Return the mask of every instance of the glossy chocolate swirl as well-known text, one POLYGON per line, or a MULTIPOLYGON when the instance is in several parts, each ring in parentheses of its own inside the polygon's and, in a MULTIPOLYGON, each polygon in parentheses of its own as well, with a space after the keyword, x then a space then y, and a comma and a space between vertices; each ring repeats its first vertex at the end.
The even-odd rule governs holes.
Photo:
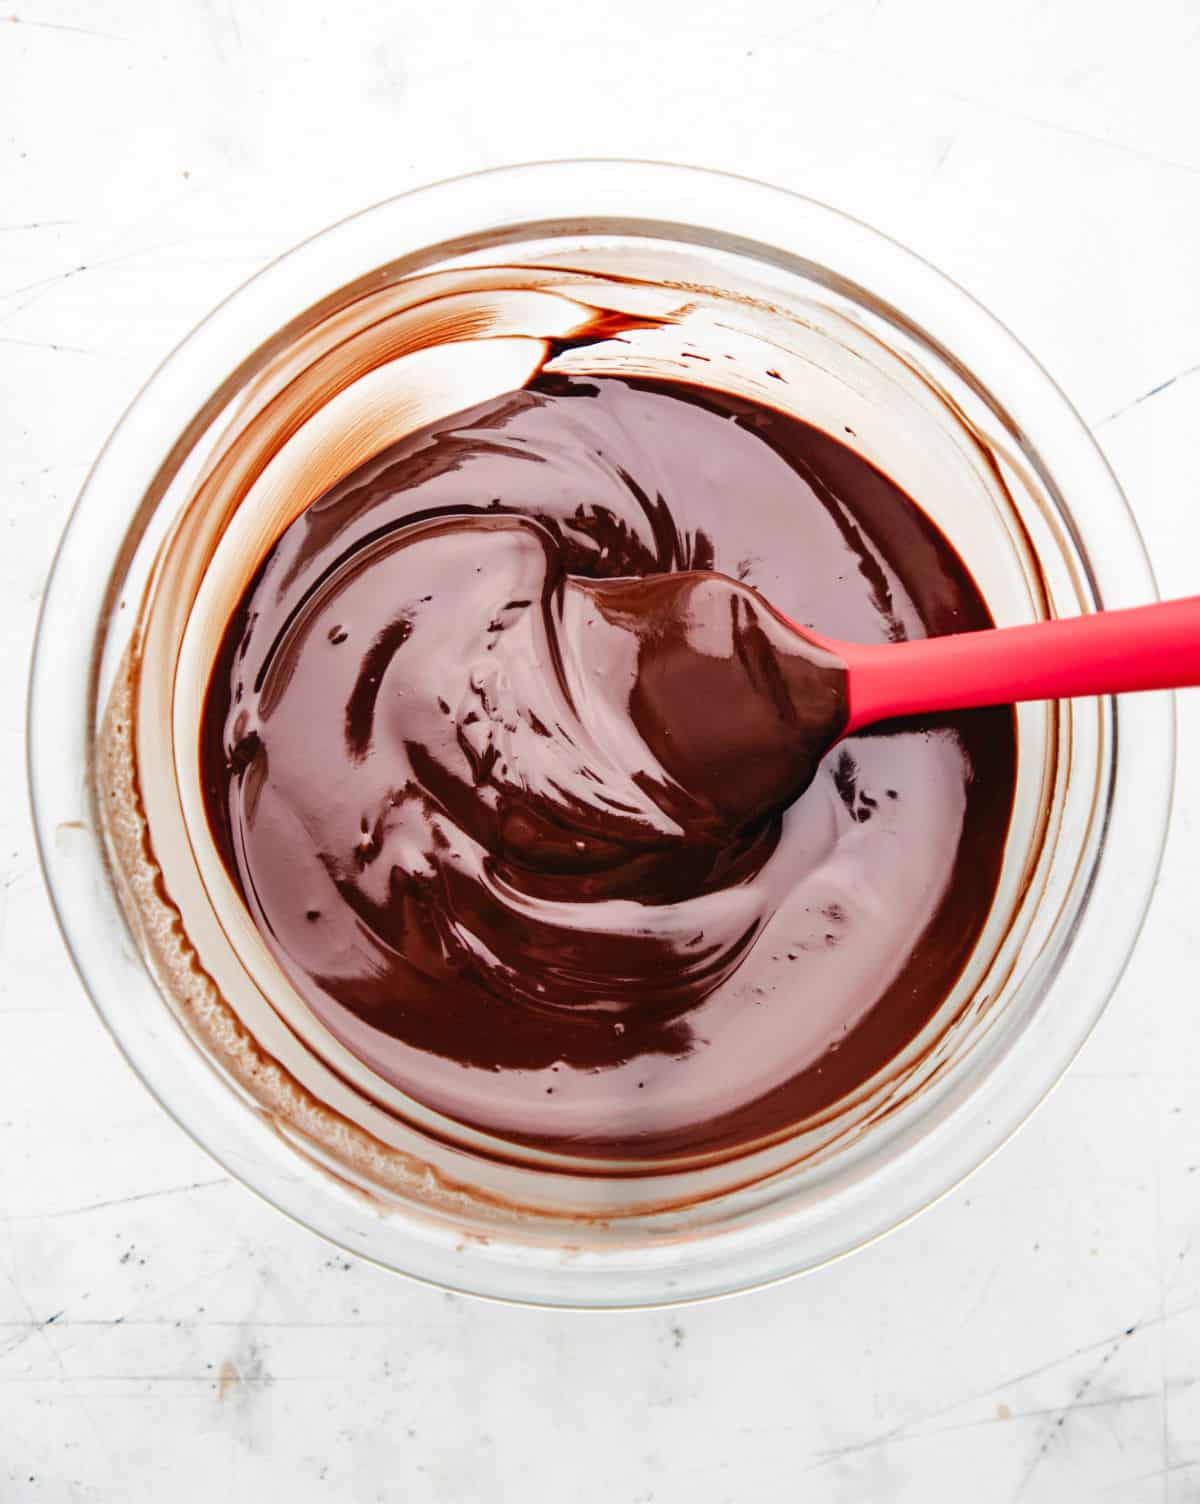
POLYGON ((833 752, 808 794, 812 742, 844 717, 844 673, 767 605, 832 635, 876 641, 991 624, 960 560, 898 488, 836 441, 776 412, 687 386, 549 377, 397 443, 307 508, 273 548, 228 628, 203 712, 202 761, 210 823, 253 917, 299 992, 332 1031, 380 1074, 428 1104, 515 1140, 638 1156, 727 1144, 781 1129, 834 1100, 888 1061, 942 1002, 984 921, 999 866, 1013 783, 1012 713, 998 710, 855 739, 833 752))

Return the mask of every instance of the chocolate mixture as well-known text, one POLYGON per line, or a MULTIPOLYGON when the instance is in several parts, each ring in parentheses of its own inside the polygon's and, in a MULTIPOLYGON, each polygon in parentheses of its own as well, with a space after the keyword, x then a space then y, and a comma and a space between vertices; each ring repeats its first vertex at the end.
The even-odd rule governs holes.
POLYGON ((1011 806, 1015 761, 1012 711, 1003 708, 884 728, 842 742, 811 779, 814 747, 845 721, 844 671, 776 614, 845 640, 882 641, 991 626, 990 615, 959 558, 903 491, 838 441, 779 412, 689 385, 542 376, 531 386, 416 433, 368 463, 307 509, 276 543, 229 625, 210 684, 201 731, 205 795, 216 840, 252 915, 293 984, 334 1035, 385 1079, 469 1126, 568 1152, 638 1159, 731 1148, 785 1129, 834 1102, 895 1056, 944 1001, 977 938, 994 893, 1011 806))

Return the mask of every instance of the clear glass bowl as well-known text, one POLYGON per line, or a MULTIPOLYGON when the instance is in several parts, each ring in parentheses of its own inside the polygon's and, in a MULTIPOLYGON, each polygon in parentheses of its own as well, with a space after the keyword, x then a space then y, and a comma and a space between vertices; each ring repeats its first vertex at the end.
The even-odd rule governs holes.
MULTIPOLYGON (((792 409, 866 453, 914 494, 964 555, 1001 623, 1148 602, 1156 592, 1145 552, 1119 488, 1082 422, 1030 354, 964 292, 896 243, 820 204, 743 179, 654 164, 599 161, 522 166, 441 183, 369 209, 282 257, 211 314, 148 382, 99 457, 67 527, 45 596, 30 685, 30 774, 41 859, 65 938, 95 1005, 134 1068, 170 1113, 232 1173, 300 1222, 379 1264, 458 1290, 538 1304, 634 1307, 730 1293, 812 1268, 875 1238, 930 1204, 986 1158, 1048 1093, 1098 1018, 1130 953, 1153 887, 1165 834, 1175 754, 1172 699, 1156 695, 1020 709, 1018 794, 1000 888, 987 926, 956 989, 914 1047, 820 1120, 720 1164, 659 1166, 650 1175, 609 1163, 584 1176, 544 1153, 483 1154, 481 1137, 375 1088, 290 993, 214 859, 194 789, 195 710, 223 612, 304 491, 261 482, 273 458, 302 479, 307 445, 371 445, 478 398, 439 383, 446 355, 521 348, 584 305, 668 313, 667 327, 567 352, 560 368, 688 376, 705 353, 725 386, 792 409), (380 381, 369 437, 355 396, 380 381)), ((486 379, 504 383, 507 356, 486 379)))

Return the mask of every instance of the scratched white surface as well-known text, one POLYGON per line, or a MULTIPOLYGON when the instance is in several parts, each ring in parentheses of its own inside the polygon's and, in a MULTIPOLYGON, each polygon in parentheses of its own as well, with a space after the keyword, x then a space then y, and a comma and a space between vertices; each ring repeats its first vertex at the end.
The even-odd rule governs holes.
POLYGON ((275 253, 347 212, 419 182, 486 165, 550 155, 633 155, 692 161, 790 184, 867 219, 923 252, 982 298, 1039 353, 1095 428, 1139 514, 1166 592, 1200 590, 1200 9, 1195 0, 966 6, 955 0, 776 0, 769 3, 448 4, 11 0, 19 15, 0 19, 0 1358, 0 1501, 352 1500, 767 1504, 777 1501, 1200 1501, 1200 692, 1181 703, 1181 774, 1173 833, 1159 893, 1137 955, 1097 1035, 1033 1124, 963 1189, 908 1228, 836 1268, 766 1293, 678 1313, 588 1318, 503 1309, 444 1296, 343 1259, 223 1177, 146 1096, 99 1027, 59 946, 35 864, 23 795, 22 698, 35 611, 55 539, 90 459, 144 377, 205 310, 275 253))

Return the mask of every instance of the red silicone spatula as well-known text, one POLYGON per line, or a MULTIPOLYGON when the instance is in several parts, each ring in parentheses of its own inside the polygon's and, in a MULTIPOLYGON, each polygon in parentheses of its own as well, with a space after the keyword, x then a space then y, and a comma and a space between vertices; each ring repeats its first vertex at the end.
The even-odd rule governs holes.
POLYGON ((631 716, 661 771, 736 824, 797 799, 811 781, 824 755, 842 739, 878 721, 1016 702, 1200 685, 1200 597, 1011 628, 990 629, 883 645, 839 641, 788 620, 753 588, 710 570, 613 581, 573 581, 570 588, 585 595, 587 628, 578 637, 582 702, 595 708, 603 694, 613 698, 610 714, 595 724, 620 725, 631 716), (603 642, 613 662, 624 656, 637 667, 632 692, 626 676, 600 673, 603 642), (623 633, 636 641, 613 657, 612 636, 623 633))
POLYGON ((842 735, 848 735, 876 721, 920 713, 1027 701, 1171 688, 1200 684, 1200 596, 1169 602, 1023 626, 995 629, 886 645, 864 645, 826 639, 807 631, 802 634, 840 658, 847 668, 848 716, 842 735))

